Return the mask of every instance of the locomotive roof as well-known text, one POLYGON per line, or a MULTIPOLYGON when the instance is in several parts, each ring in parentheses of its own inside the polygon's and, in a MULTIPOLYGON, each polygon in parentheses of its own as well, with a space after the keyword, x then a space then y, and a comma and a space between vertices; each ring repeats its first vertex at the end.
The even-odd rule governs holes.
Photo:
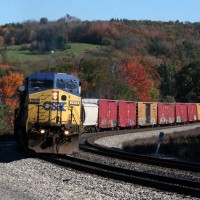
POLYGON ((30 74, 29 79, 35 78, 44 79, 48 78, 51 79, 67 79, 79 81, 80 80, 72 75, 64 73, 36 73, 31 75, 30 74))

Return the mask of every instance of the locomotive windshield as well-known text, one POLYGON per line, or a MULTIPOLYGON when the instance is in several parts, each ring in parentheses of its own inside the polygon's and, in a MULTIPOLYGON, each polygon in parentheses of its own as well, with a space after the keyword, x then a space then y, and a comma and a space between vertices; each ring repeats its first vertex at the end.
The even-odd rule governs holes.
POLYGON ((77 82, 73 80, 66 79, 66 80, 61 79, 57 79, 56 83, 56 87, 59 89, 61 89, 67 92, 70 92, 74 94, 78 94, 79 92, 79 86, 77 82))
POLYGON ((38 73, 34 74, 28 78, 28 89, 29 93, 36 93, 39 91, 41 91, 53 89, 59 89, 72 94, 80 96, 81 88, 79 80, 71 75, 60 73, 52 74, 54 73, 38 73))
POLYGON ((40 90, 51 89, 53 88, 53 80, 49 79, 39 79, 33 78, 35 79, 31 79, 29 83, 29 89, 33 90, 34 91, 40 90))

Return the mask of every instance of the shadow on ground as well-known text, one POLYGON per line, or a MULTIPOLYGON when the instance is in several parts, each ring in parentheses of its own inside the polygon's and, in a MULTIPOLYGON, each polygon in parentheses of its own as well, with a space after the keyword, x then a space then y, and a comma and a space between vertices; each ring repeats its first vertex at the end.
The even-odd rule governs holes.
POLYGON ((8 134, 6 135, 0 135, 0 163, 8 163, 19 160, 28 158, 28 157, 24 155, 18 146, 14 138, 13 134, 8 134))

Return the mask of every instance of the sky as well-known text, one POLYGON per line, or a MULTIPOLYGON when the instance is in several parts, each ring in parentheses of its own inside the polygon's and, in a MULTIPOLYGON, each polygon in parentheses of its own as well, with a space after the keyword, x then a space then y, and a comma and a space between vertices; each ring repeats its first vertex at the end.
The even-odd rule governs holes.
POLYGON ((66 16, 66 14, 79 18, 82 21, 89 20, 87 21, 102 20, 119 19, 138 20, 165 21, 165 22, 178 20, 181 22, 200 22, 200 0, 1 0, 0 9, 0 25, 3 25, 7 23, 22 23, 28 20, 34 20, 38 21, 45 16, 49 21, 54 21, 66 16))

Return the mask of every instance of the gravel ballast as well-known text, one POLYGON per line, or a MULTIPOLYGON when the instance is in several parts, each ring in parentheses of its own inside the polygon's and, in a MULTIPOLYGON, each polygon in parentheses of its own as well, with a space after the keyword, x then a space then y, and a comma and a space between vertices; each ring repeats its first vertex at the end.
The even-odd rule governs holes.
POLYGON ((38 199, 83 199, 117 199, 168 199, 198 199, 182 195, 173 193, 160 191, 155 189, 108 179, 89 174, 76 171, 72 169, 68 169, 37 159, 24 157, 17 148, 15 143, 4 143, 0 145, 0 193, 1 199, 21 199, 38 199))

